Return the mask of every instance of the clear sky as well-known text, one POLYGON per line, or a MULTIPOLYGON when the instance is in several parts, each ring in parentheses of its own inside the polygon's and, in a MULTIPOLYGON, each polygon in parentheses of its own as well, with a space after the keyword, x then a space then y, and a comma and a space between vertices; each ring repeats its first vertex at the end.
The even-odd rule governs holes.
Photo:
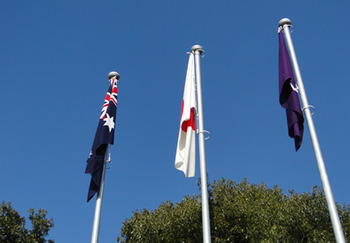
POLYGON ((350 74, 350 35, 348 29, 350 1, 262 1, 212 0, 196 1, 183 0, 171 1, 112 0, 100 1, 10 1, 0 0, 0 78, 1 82, 0 97, 0 152, 1 156, 0 201, 10 201, 23 216, 30 207, 47 209, 55 224, 49 236, 59 242, 90 242, 96 199, 86 202, 90 176, 84 173, 108 84, 107 74, 113 70, 120 73, 118 109, 116 125, 115 144, 112 148, 113 167, 107 171, 101 221, 100 242, 112 242, 119 233, 122 223, 135 210, 156 208, 165 201, 179 202, 186 195, 200 193, 195 181, 199 178, 199 161, 197 156, 197 169, 195 178, 186 179, 182 172, 174 169, 174 163, 183 91, 188 59, 187 53, 195 43, 203 46, 205 54, 201 61, 204 119, 204 126, 212 135, 206 142, 207 169, 210 182, 224 177, 239 182, 246 177, 250 183, 265 183, 269 186, 278 185, 287 193, 291 188, 299 193, 311 191, 313 185, 322 186, 307 126, 300 151, 295 152, 293 140, 288 137, 285 112, 278 103, 278 21, 285 17, 291 18, 293 28, 292 37, 309 103, 317 108, 313 118, 336 202, 349 204, 350 200, 349 155, 350 113, 346 110, 349 106, 350 74))

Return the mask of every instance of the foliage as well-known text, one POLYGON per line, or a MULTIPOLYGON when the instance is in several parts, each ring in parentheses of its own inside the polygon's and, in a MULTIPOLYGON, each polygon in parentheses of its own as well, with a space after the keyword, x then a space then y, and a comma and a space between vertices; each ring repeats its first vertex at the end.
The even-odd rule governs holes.
MULTIPOLYGON (((140 211, 134 211, 132 218, 125 221, 122 230, 122 235, 127 235, 127 242, 176 242, 180 237, 183 242, 201 242, 201 203, 199 197, 193 197, 187 196, 179 203, 175 205, 169 201, 165 202, 152 212, 145 209, 140 211)), ((124 242, 124 240, 118 238, 118 241, 124 242)))
POLYGON ((20 216, 18 212, 12 208, 11 202, 6 203, 2 201, 0 208, 0 242, 9 243, 46 243, 44 242, 55 243, 51 240, 46 241, 45 238, 48 234, 49 230, 53 227, 53 219, 46 219, 47 211, 40 209, 35 213, 34 209, 29 209, 29 219, 31 222, 31 229, 27 229, 25 226, 26 219, 20 216))
MULTIPOLYGON (((214 182, 209 188, 209 197, 212 242, 334 242, 335 240, 324 193, 319 187, 313 187, 312 192, 299 194, 291 191, 287 194, 283 193, 281 189, 276 186, 269 188, 263 183, 261 185, 249 184, 245 178, 241 183, 236 183, 230 180, 222 179, 214 182)), ((152 211, 145 209, 138 211, 134 211, 132 217, 124 221, 121 230, 121 236, 115 239, 119 242, 202 242, 201 213, 201 202, 199 196, 187 196, 179 203, 174 204, 169 201, 162 204, 156 209, 152 211)), ((344 229, 345 236, 349 241, 350 227, 350 212, 349 207, 345 205, 341 207, 337 205, 338 212, 344 229)))

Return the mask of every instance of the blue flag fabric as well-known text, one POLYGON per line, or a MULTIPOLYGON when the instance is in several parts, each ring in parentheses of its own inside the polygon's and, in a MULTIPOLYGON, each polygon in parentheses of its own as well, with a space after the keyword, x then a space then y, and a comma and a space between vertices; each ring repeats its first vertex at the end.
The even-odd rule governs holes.
POLYGON ((99 192, 102 174, 103 166, 108 145, 114 143, 114 130, 116 114, 117 106, 117 80, 113 78, 110 81, 110 85, 102 109, 101 114, 96 133, 92 148, 88 159, 86 168, 85 173, 91 174, 91 180, 89 189, 88 193, 88 197, 87 201, 89 201, 95 194, 99 192))
POLYGON ((289 136, 294 139, 296 152, 300 147, 302 142, 304 126, 304 119, 300 105, 298 94, 298 88, 295 82, 293 71, 291 65, 289 56, 284 39, 282 29, 279 33, 279 96, 279 100, 282 107, 286 109, 289 136))

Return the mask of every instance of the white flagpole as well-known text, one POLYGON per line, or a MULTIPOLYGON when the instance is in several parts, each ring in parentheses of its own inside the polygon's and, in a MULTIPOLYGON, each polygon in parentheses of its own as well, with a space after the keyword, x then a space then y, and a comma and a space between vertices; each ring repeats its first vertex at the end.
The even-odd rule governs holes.
POLYGON ((325 194, 332 224, 335 236, 337 242, 346 242, 334 200, 331 188, 323 159, 320 148, 314 125, 313 121, 312 116, 303 84, 303 83, 296 56, 293 45, 289 29, 291 22, 288 18, 284 18, 279 21, 279 26, 283 28, 286 41, 289 49, 290 57, 293 67, 297 82, 305 116, 308 124, 310 134, 312 141, 317 162, 322 183, 325 194))
POLYGON ((106 164, 107 161, 106 160, 108 152, 109 144, 106 149, 105 159, 104 160, 101 179, 100 188, 97 196, 95 208, 95 212, 93 226, 92 232, 91 243, 98 243, 99 236, 100 222, 101 212, 103 195, 104 187, 105 176, 106 164))
POLYGON ((205 155, 204 132, 203 114, 202 101, 201 79, 200 66, 200 56, 203 52, 203 48, 199 45, 195 45, 190 49, 195 56, 196 74, 197 101, 198 103, 197 107, 198 125, 199 148, 200 158, 200 163, 201 185, 202 212, 203 236, 203 243, 210 243, 211 241, 210 221, 209 208, 208 196, 207 179, 206 164, 205 155))
MULTIPOLYGON (((100 188, 97 196, 95 208, 95 212, 92 232, 91 243, 98 243, 99 236, 100 222, 102 205, 103 193, 104 189, 105 175, 107 159, 108 151, 110 146, 108 143, 106 150, 103 166, 101 179, 100 188)), ((116 72, 110 72, 108 76, 109 80, 113 78, 119 80, 120 75, 116 72)))

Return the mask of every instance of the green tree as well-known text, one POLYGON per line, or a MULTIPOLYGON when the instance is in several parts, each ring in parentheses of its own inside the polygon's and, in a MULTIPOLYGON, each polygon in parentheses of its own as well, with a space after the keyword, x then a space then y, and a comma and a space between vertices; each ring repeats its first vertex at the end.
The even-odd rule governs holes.
MULTIPOLYGON (((212 183, 209 188, 209 197, 212 242, 335 242, 334 236, 325 197, 323 191, 317 187, 313 187, 312 192, 299 194, 291 191, 287 194, 283 193, 282 189, 276 186, 269 188, 263 183, 259 185, 255 184, 249 184, 245 178, 241 183, 236 183, 231 180, 222 179, 212 183)), ((145 209, 138 211, 134 211, 132 217, 124 221, 121 230, 121 236, 115 239, 119 242, 202 242, 201 203, 200 196, 187 196, 179 203, 174 204, 168 201, 162 204, 156 209, 152 211, 145 209)), ((350 227, 350 211, 347 205, 337 206, 346 237, 349 241, 350 227)))
POLYGON ((31 229, 27 229, 25 224, 26 222, 26 218, 20 216, 18 212, 12 208, 11 202, 6 203, 2 201, 0 208, 0 242, 7 243, 46 243, 44 242, 54 243, 54 241, 45 239, 48 235, 49 230, 54 226, 53 219, 48 219, 46 216, 48 212, 40 208, 37 213, 32 209, 28 209, 29 215, 29 219, 31 222, 31 229))

